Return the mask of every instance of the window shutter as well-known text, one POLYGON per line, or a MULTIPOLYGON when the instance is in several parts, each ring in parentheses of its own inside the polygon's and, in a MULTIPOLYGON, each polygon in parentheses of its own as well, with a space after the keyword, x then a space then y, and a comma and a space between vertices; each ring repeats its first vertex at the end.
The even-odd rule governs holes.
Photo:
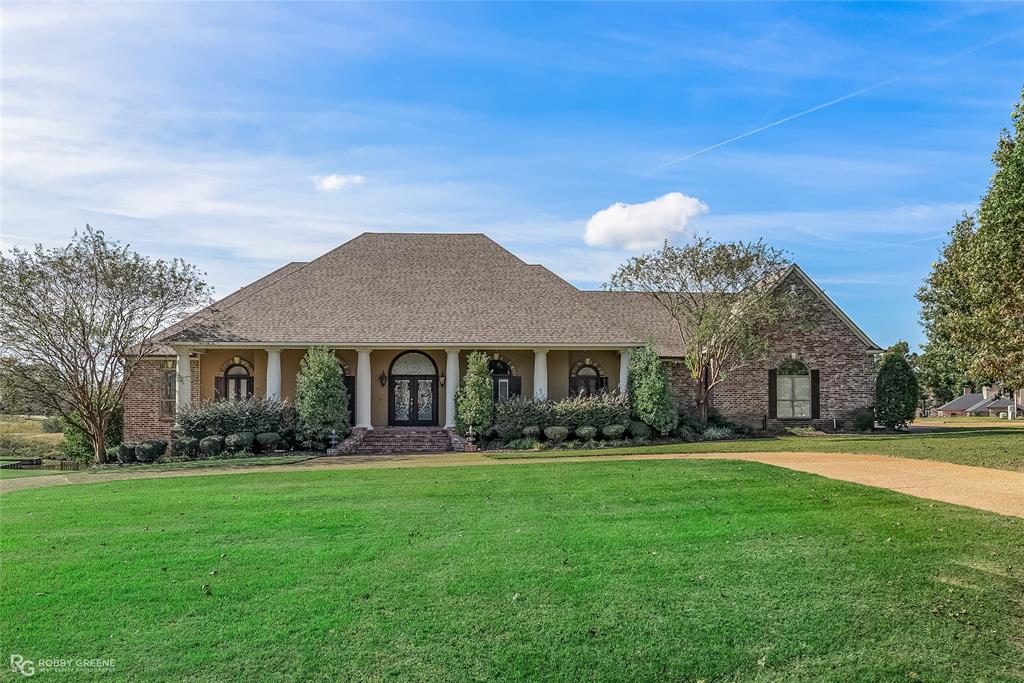
POLYGON ((254 378, 250 377, 246 379, 246 394, 245 398, 251 398, 254 394, 254 378))
POLYGON ((769 419, 777 419, 777 371, 774 369, 768 369, 768 415, 769 419))
POLYGON ((522 391, 521 388, 521 376, 510 376, 509 393, 510 396, 521 396, 522 391))
POLYGON ((215 400, 225 400, 225 380, 223 376, 215 377, 215 400))
POLYGON ((811 415, 812 419, 820 419, 820 381, 819 370, 813 369, 811 372, 811 415))

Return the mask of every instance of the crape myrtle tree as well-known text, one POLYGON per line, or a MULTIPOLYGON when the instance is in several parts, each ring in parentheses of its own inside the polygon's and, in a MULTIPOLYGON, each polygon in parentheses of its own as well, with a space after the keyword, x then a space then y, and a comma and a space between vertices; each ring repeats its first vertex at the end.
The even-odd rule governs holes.
POLYGON ((709 236, 697 236, 684 246, 674 246, 666 242, 660 250, 631 258, 617 269, 605 285, 606 290, 642 292, 666 311, 674 322, 680 338, 684 363, 697 386, 696 398, 699 421, 707 423, 710 396, 714 388, 739 368, 766 361, 772 353, 772 337, 784 324, 803 325, 797 298, 779 291, 775 286, 790 263, 783 252, 760 241, 717 243, 709 236))
POLYGON ((50 249, 37 245, 31 251, 14 248, 0 255, 0 363, 5 381, 34 398, 51 412, 88 435, 96 461, 105 462, 104 434, 121 402, 128 380, 137 372, 145 357, 156 351, 156 334, 209 302, 211 290, 200 271, 180 259, 166 260, 149 259, 130 250, 129 246, 107 239, 103 232, 88 226, 66 246, 50 249))
POLYGON ((1002 132, 992 159, 996 169, 977 212, 964 215, 951 231, 949 241, 918 294, 922 307, 921 317, 930 346, 937 345, 946 364, 944 372, 956 374, 961 367, 975 380, 996 379, 1013 389, 1024 386, 1024 95, 1012 113, 1012 130, 1002 132))

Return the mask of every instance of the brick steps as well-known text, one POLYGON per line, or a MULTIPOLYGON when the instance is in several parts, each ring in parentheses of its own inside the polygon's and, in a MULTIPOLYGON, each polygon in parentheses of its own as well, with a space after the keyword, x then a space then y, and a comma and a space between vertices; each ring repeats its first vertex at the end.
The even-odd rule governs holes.
POLYGON ((361 442, 355 449, 356 454, 424 453, 450 451, 452 447, 450 435, 447 431, 441 428, 401 427, 381 427, 366 432, 361 442))

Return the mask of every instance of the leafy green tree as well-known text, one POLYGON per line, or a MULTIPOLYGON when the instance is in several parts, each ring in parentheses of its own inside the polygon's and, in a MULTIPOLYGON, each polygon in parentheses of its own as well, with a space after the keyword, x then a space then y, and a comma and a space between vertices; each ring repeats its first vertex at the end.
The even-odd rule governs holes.
POLYGON ((972 383, 955 352, 947 341, 940 339, 935 339, 923 345, 922 352, 917 359, 918 380, 923 391, 929 393, 934 401, 940 405, 949 401, 959 394, 963 386, 972 383))
POLYGON ((298 416, 297 436, 300 443, 309 448, 324 449, 329 442, 332 432, 336 432, 339 439, 347 436, 351 430, 348 411, 349 399, 344 382, 344 373, 340 362, 334 352, 324 346, 315 346, 308 349, 301 360, 296 381, 296 409, 298 416))
MULTIPOLYGON (((48 414, 60 415, 67 424, 88 435, 96 461, 106 462, 106 435, 131 378, 157 347, 157 333, 195 311, 209 300, 210 290, 201 272, 177 258, 171 261, 149 259, 131 251, 128 246, 106 238, 103 232, 88 226, 66 246, 47 250, 38 244, 32 251, 15 248, 0 255, 0 367, 6 383, 43 404, 48 414)), ((220 321, 211 308, 206 323, 213 327, 220 321)))
POLYGON ((702 423, 707 423, 711 391, 736 369, 768 360, 773 350, 775 335, 786 322, 791 328, 805 324, 797 298, 784 295, 775 285, 790 263, 783 252, 761 242, 716 243, 708 236, 698 236, 688 244, 678 247, 666 243, 659 251, 631 258, 620 266, 605 285, 608 290, 642 292, 664 309, 674 322, 679 335, 684 362, 697 386, 698 415, 702 423))
POLYGON ((632 349, 629 358, 629 377, 627 390, 632 414, 634 418, 648 425, 661 435, 669 434, 677 426, 679 417, 676 404, 670 390, 669 380, 661 359, 649 341, 644 346, 632 349))
MULTIPOLYGON (((70 424, 65 424, 63 428, 63 440, 60 445, 61 453, 68 459, 78 461, 88 461, 94 457, 94 448, 90 435, 70 424)), ((107 425, 107 431, 105 437, 105 446, 108 450, 121 444, 123 439, 123 410, 119 407, 113 413, 107 425)))
POLYGON ((876 380, 875 393, 875 414, 878 421, 891 429, 903 428, 914 419, 920 396, 920 392, 917 378, 907 358, 897 350, 890 350, 884 354, 880 363, 876 380))
POLYGON ((973 377, 999 379, 1011 388, 1024 387, 1024 250, 1024 95, 1012 114, 1013 130, 1002 132, 993 156, 995 171, 976 214, 964 216, 951 231, 950 240, 918 295, 922 305, 921 317, 929 343, 941 345, 943 354, 951 357, 973 377))
POLYGON ((481 352, 473 352, 467 358, 467 370, 456 393, 456 424, 460 433, 468 433, 471 428, 477 434, 485 433, 492 426, 494 410, 492 382, 488 367, 488 356, 481 352))

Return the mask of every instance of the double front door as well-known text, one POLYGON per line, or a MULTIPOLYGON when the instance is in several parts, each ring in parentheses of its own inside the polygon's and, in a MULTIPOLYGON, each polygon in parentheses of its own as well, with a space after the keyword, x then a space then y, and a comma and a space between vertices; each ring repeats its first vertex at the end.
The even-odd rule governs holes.
POLYGON ((396 426, 431 426, 438 424, 438 384, 437 377, 410 375, 391 375, 389 383, 389 406, 390 424, 396 426))

